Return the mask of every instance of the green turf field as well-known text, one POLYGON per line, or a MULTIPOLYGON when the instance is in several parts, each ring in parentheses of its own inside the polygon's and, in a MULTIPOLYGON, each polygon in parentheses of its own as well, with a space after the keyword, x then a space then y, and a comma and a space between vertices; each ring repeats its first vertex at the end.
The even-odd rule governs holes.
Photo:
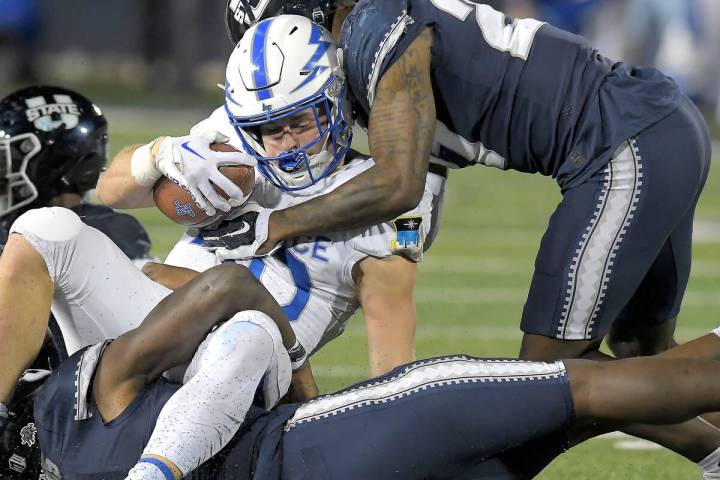
MULTIPOLYGON (((531 277, 535 253, 549 216, 561 197, 553 181, 546 178, 478 167, 450 173, 441 232, 421 266, 416 298, 418 305, 417 355, 421 357, 460 352, 483 356, 516 356, 521 336, 517 326, 531 277)), ((691 463, 665 450, 632 450, 615 448, 620 438, 594 440, 561 457, 538 478, 548 480, 632 479, 677 480, 700 478, 699 470, 691 463)), ((699 207, 693 273, 679 321, 679 337, 684 340, 702 335, 720 323, 720 172, 716 166, 711 174, 699 207)), ((365 343, 362 319, 359 315, 351 320, 346 333, 313 358, 313 364, 321 389, 326 392, 367 377, 365 343)), ((146 119, 141 113, 134 122, 120 121, 111 123, 111 143, 114 151, 129 143, 145 142, 160 134, 182 133, 188 126, 188 121, 170 113, 161 121, 146 119)), ((163 219, 154 211, 145 210, 136 212, 148 229, 155 244, 154 253, 162 257, 181 233, 181 228, 163 219)))

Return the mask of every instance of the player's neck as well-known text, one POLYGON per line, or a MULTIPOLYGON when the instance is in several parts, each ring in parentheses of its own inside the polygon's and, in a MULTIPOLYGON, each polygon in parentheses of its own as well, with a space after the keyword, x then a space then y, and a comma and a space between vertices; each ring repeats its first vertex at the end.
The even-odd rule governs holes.
POLYGON ((67 208, 73 208, 78 206, 82 204, 82 198, 80 195, 73 193, 64 193, 55 197, 54 197, 48 202, 48 206, 55 206, 67 208))

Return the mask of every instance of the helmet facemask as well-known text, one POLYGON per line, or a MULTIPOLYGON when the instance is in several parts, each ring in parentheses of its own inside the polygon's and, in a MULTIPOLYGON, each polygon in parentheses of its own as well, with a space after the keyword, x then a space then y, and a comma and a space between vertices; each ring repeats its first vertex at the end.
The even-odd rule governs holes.
POLYGON ((25 133, 6 139, 0 139, 0 218, 7 216, 11 213, 22 209, 31 204, 38 198, 39 194, 37 187, 30 179, 28 173, 28 167, 30 162, 42 149, 41 143, 34 133, 25 133))
POLYGON ((352 140, 352 130, 350 124, 346 121, 342 104, 346 102, 344 78, 333 75, 322 90, 312 97, 274 111, 270 109, 260 116, 246 118, 235 116, 226 108, 230 121, 247 151, 257 159, 259 171, 275 186, 286 191, 294 191, 306 188, 316 183, 333 171, 346 154, 352 140), (261 126, 300 114, 310 110, 318 134, 306 144, 273 156, 268 155, 260 132, 261 126))

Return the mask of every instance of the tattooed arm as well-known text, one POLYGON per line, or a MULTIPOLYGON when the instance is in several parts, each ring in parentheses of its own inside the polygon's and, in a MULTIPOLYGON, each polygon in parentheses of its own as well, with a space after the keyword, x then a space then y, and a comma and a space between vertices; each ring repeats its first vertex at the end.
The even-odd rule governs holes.
POLYGON ((269 218, 269 239, 259 253, 285 238, 339 231, 374 224, 390 219, 415 207, 420 201, 424 188, 435 125, 435 109, 430 72, 432 32, 426 28, 382 77, 378 83, 369 119, 369 143, 375 166, 328 194, 290 208, 274 212, 269 218))

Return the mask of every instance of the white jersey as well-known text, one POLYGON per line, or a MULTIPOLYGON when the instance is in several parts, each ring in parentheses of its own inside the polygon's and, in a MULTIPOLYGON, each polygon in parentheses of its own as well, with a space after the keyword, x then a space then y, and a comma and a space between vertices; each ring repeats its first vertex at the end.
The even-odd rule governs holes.
MULTIPOLYGON (((397 254, 402 255, 413 261, 419 261, 435 235, 445 179, 430 172, 427 177, 424 194, 417 208, 391 221, 370 227, 332 234, 297 238, 288 241, 271 256, 242 262, 263 284, 283 307, 299 340, 308 352, 313 352, 342 333, 348 320, 359 307, 353 275, 353 268, 366 257, 382 258, 397 254)), ((285 192, 275 187, 260 174, 256 172, 256 184, 250 200, 270 209, 284 209, 330 192, 354 177, 373 167, 373 159, 359 158, 351 161, 315 185, 296 192, 285 192)), ((203 247, 201 234, 195 229, 190 229, 179 241, 166 259, 167 264, 203 271, 219 263, 214 254, 203 247)), ((217 110, 212 117, 198 125, 193 131, 213 129, 212 124, 220 124, 214 129, 223 131, 229 138, 238 138, 234 131, 229 131, 224 111, 219 119, 217 110)))

